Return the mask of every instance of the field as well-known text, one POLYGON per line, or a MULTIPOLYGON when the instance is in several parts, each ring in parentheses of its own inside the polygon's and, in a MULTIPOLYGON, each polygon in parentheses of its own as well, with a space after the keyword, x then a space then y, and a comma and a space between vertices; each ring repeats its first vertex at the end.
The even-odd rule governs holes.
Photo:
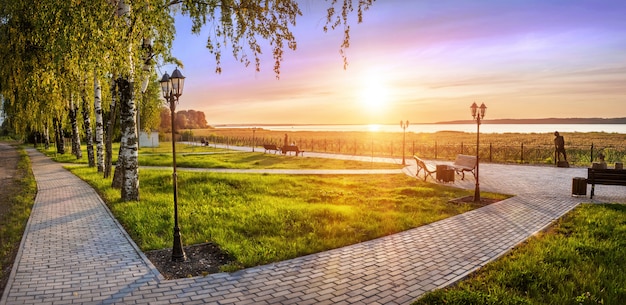
MULTIPOLYGON (((213 143, 247 146, 267 144, 282 145, 286 133, 290 143, 294 142, 303 150, 308 151, 327 152, 356 155, 401 157, 403 150, 403 133, 361 132, 322 132, 300 131, 287 132, 266 130, 258 128, 254 131, 250 129, 197 129, 183 132, 182 140, 200 142, 201 138, 213 143)), ((555 164, 553 137, 552 133, 504 133, 500 134, 480 134, 480 155, 483 162, 512 163, 555 164)), ((591 132, 589 133, 564 133, 566 149, 570 163, 577 166, 587 166, 596 161, 598 153, 604 153, 607 163, 626 162, 626 134, 591 132)), ((404 145, 404 152, 407 157, 416 154, 424 158, 452 160, 458 154, 476 155, 476 133, 443 131, 434 133, 406 133, 406 141, 404 145)))

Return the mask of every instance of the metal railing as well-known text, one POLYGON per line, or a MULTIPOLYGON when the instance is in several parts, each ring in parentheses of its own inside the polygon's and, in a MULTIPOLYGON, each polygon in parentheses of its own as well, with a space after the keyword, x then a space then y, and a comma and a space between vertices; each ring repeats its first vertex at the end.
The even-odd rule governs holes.
MULTIPOLYGON (((310 139, 302 138, 295 142, 301 150, 307 151, 383 157, 402 157, 402 141, 388 141, 381 139, 360 140, 332 139, 310 139)), ((481 143, 479 155, 482 162, 530 164, 555 164, 555 152, 554 145, 531 145, 522 143, 518 145, 495 144, 489 143, 481 143)), ((406 142, 404 154, 408 156, 416 155, 427 159, 454 160, 457 154, 476 155, 476 143, 421 143, 414 141, 406 142)), ((595 161, 599 153, 604 154, 606 163, 622 162, 626 161, 626 145, 620 145, 596 147, 591 143, 587 145, 574 145, 566 146, 567 160, 574 165, 588 165, 595 161)), ((256 137, 253 142, 253 137, 230 137, 213 135, 205 138, 209 143, 214 143, 237 146, 252 146, 254 142, 258 148, 264 144, 273 144, 279 147, 283 145, 283 140, 279 138, 272 138, 256 137)))

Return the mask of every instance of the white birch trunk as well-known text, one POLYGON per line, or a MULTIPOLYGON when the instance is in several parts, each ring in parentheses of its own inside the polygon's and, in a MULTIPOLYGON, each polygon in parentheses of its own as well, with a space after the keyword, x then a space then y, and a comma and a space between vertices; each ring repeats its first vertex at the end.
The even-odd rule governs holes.
POLYGON ((104 172, 104 163, 103 140, 103 134, 104 134, 102 105, 101 94, 101 87, 98 79, 96 74, 94 72, 94 105, 96 126, 95 127, 96 158, 97 172, 104 172))
MULTIPOLYGON (((117 159, 123 159, 122 166, 116 166, 116 170, 121 169, 122 179, 121 199, 124 201, 139 200, 139 179, 138 156, 138 141, 136 119, 136 108, 133 85, 134 63, 132 53, 132 47, 129 43, 129 68, 128 75, 119 79, 118 84, 120 92, 120 121, 121 133, 120 154, 117 159)), ((118 16, 124 16, 128 24, 131 7, 123 1, 118 2, 118 16)))
POLYGON ((63 135, 61 119, 55 116, 53 119, 53 125, 55 133, 55 141, 57 152, 57 153, 61 154, 65 154, 64 138, 63 135))
POLYGON ((87 152, 88 162, 88 167, 95 167, 95 160, 93 144, 93 132, 91 126, 91 117, 90 106, 87 99, 86 85, 86 81, 84 81, 81 90, 82 107, 83 125, 85 132, 85 140, 87 152))
POLYGON ((77 117, 78 110, 78 106, 74 102, 73 95, 70 99, 70 117, 72 129, 72 152, 76 157, 76 159, 82 159, 82 153, 81 148, 79 131, 77 117))

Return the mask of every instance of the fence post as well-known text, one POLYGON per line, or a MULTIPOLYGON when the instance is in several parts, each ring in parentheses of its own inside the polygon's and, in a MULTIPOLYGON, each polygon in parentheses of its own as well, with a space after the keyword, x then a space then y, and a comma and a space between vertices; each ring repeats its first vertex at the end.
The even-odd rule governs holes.
POLYGON ((489 146, 489 162, 492 162, 492 143, 490 143, 489 146))
POLYGON ((593 163, 593 155, 594 145, 592 142, 590 152, 590 163, 593 163))
POLYGON ((524 161, 524 145, 525 144, 521 143, 521 162, 523 165, 524 161))
POLYGON ((435 141, 435 159, 437 159, 437 155, 438 151, 437 153, 438 146, 437 145, 437 141, 435 141))
POLYGON ((412 141, 412 155, 415 155, 415 141, 412 141))

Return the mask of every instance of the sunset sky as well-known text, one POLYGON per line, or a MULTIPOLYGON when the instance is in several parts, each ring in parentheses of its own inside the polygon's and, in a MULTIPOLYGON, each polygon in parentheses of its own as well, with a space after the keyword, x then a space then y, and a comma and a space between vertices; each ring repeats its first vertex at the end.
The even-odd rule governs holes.
MULTIPOLYGON (((364 23, 351 25, 351 44, 347 52, 349 66, 345 71, 339 52, 343 31, 323 32, 327 2, 319 0, 301 0, 302 15, 293 29, 299 46, 296 51, 286 51, 279 81, 275 77, 270 50, 266 49, 260 73, 235 61, 228 49, 223 52, 222 74, 216 74, 213 56, 205 47, 207 34, 190 35, 190 22, 184 17, 177 18, 177 36, 172 54, 184 62, 182 73, 187 77, 185 90, 178 108, 204 111, 209 125, 224 124, 369 124, 394 123, 403 120, 419 123, 471 119, 469 107, 473 102, 485 103, 488 107, 485 119, 567 117, 626 117, 626 1, 620 0, 419 0, 378 0, 365 14, 364 23)), ((160 68, 159 75, 175 68, 168 65, 160 68)))

